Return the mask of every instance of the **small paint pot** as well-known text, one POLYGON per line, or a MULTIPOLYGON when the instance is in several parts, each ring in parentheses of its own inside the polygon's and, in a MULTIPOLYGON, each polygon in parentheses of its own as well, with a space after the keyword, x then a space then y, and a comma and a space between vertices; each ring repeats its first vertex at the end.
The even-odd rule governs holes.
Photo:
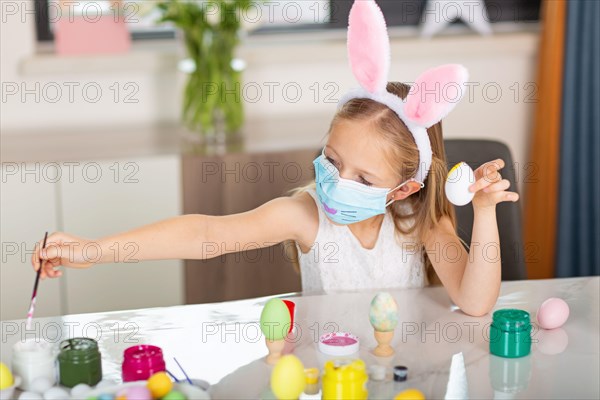
POLYGON ((333 333, 328 333, 321 336, 319 342, 319 350, 323 353, 332 356, 344 357, 345 356, 350 356, 358 352, 359 348, 359 338, 351 333, 343 332, 335 332, 333 333))
POLYGON ((71 388, 79 384, 86 384, 92 387, 102 380, 102 373, 101 354, 98 347, 98 343, 94 339, 88 338, 73 338, 62 341, 60 345, 60 352, 58 357, 60 376, 60 383, 64 386, 71 388))
POLYGON ((13 346, 12 365, 13 375, 21 377, 21 382, 18 388, 24 391, 31 390, 33 382, 39 378, 47 379, 51 385, 55 385, 57 376, 56 361, 56 347, 52 344, 40 338, 36 338, 18 342, 13 346))
POLYGON ((489 345, 490 353, 500 357, 515 358, 527 356, 530 352, 531 344, 531 326, 529 313, 523 310, 515 309, 501 309, 493 312, 493 321, 490 328, 490 343, 489 345))
POLYGON ((124 382, 129 382, 133 381, 146 380, 151 377, 154 373, 167 371, 163 355, 162 349, 156 346, 150 345, 138 345, 127 348, 124 352, 124 358, 122 366, 122 378, 124 382))

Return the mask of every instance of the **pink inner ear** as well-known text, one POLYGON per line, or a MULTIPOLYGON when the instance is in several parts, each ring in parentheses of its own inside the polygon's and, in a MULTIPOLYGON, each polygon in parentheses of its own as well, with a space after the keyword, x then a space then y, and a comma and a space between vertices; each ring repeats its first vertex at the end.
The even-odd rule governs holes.
POLYGON ((468 71, 462 65, 454 64, 448 64, 428 70, 421 74, 414 84, 406 100, 404 111, 407 118, 421 126, 429 127, 438 122, 450 112, 460 100, 465 90, 464 85, 468 78, 468 71))
POLYGON ((348 40, 347 46, 350 64, 353 74, 362 87, 372 93, 384 91, 386 87, 390 61, 390 49, 385 20, 383 14, 374 0, 356 0, 353 5, 349 17, 348 40))

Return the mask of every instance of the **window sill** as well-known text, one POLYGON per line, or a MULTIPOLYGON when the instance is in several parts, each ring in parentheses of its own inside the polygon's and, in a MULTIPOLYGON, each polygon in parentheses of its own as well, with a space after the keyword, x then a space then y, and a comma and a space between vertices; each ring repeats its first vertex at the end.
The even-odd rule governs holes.
MULTIPOLYGON (((158 73, 175 71, 178 61, 185 57, 185 52, 177 40, 169 39, 162 40, 138 40, 133 42, 132 50, 125 54, 82 56, 59 56, 54 53, 53 43, 38 43, 37 53, 23 60, 20 66, 20 72, 23 77, 56 74, 134 72, 158 73)), ((389 27, 389 34, 392 46, 401 46, 410 51, 411 57, 427 56, 435 52, 455 57, 458 51, 468 54, 495 54, 499 51, 531 51, 532 40, 518 41, 519 45, 515 47, 514 36, 537 37, 541 24, 536 23, 497 23, 493 25, 494 35, 487 37, 480 36, 464 25, 452 25, 446 28, 443 33, 431 39, 421 39, 418 27, 389 27), (504 39, 509 45, 503 45, 504 39)), ((329 29, 297 32, 261 33, 248 36, 240 48, 240 56, 250 63, 296 63, 314 59, 314 54, 319 54, 319 61, 339 60, 340 52, 331 49, 337 47, 345 47, 346 29, 329 29)))

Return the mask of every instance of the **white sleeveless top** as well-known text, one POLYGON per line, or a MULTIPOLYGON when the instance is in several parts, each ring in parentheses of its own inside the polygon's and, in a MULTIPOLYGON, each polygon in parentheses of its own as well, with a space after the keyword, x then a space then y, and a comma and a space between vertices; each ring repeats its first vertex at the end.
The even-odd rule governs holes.
POLYGON ((371 249, 365 249, 346 225, 336 225, 327 218, 319 203, 314 189, 307 189, 317 206, 319 222, 318 232, 313 245, 307 253, 303 253, 297 245, 301 275, 303 293, 315 293, 369 289, 408 288, 419 288, 428 284, 424 263, 422 247, 415 245, 415 241, 396 234, 393 219, 390 213, 386 212, 375 246, 371 249))

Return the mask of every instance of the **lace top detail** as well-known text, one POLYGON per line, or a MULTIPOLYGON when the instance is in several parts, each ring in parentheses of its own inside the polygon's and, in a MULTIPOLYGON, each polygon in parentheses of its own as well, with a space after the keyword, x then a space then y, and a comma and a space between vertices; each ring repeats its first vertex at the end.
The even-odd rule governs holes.
POLYGON ((414 240, 396 234, 393 219, 389 211, 385 214, 375 246, 371 249, 365 249, 346 225, 336 225, 327 218, 318 201, 314 189, 307 190, 317 205, 319 221, 318 231, 313 246, 306 254, 298 247, 303 293, 358 290, 363 289, 411 288, 423 287, 428 284, 421 245, 417 246, 414 240))

